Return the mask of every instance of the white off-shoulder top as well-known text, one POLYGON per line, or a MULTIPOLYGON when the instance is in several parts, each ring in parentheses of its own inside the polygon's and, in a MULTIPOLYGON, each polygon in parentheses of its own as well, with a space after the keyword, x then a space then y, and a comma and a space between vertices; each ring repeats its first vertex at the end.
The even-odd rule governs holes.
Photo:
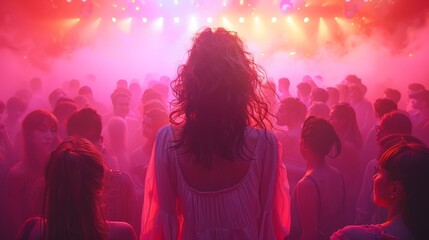
POLYGON ((174 138, 172 126, 166 126, 159 131, 149 165, 145 185, 144 204, 142 214, 142 225, 140 239, 223 239, 282 239, 289 234, 290 220, 290 205, 289 186, 285 167, 279 158, 278 143, 274 134, 268 131, 247 128, 245 137, 253 137, 257 139, 256 147, 253 152, 253 157, 246 175, 235 185, 221 190, 205 192, 199 191, 188 185, 180 169, 177 151, 171 148, 174 138))

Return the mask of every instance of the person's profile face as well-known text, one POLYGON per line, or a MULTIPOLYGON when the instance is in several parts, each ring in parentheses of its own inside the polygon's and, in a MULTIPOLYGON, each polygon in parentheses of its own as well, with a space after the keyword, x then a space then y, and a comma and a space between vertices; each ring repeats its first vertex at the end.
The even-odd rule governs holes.
POLYGON ((115 115, 117 115, 123 117, 127 116, 129 112, 130 99, 128 97, 124 96, 119 96, 115 98, 114 106, 113 104, 115 115))
POLYGON ((44 124, 33 130, 32 135, 32 142, 35 150, 36 149, 45 155, 48 155, 52 149, 53 144, 57 133, 57 128, 53 126, 51 126, 47 124, 44 124))

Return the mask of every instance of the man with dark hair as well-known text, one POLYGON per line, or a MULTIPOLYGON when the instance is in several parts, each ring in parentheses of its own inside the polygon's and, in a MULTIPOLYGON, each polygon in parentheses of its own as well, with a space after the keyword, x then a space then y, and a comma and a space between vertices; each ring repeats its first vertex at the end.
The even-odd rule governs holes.
POLYGON ((418 111, 412 120, 413 120, 414 127, 415 131, 415 136, 422 140, 425 144, 429 145, 429 90, 425 90, 411 94, 410 95, 411 100, 412 108, 418 111))
POLYGON ((82 86, 79 90, 78 95, 81 96, 85 97, 88 101, 89 106, 95 109, 101 114, 106 114, 108 111, 106 106, 102 103, 96 100, 94 97, 92 89, 88 86, 82 86))
POLYGON ((419 83, 410 83, 408 86, 407 92, 408 100, 406 108, 406 110, 409 114, 413 122, 414 122, 415 114, 416 116, 419 112, 419 110, 418 110, 413 107, 413 102, 412 104, 413 98, 410 96, 412 95, 426 90, 425 86, 419 83))
POLYGON ((280 78, 279 77, 278 84, 278 89, 280 97, 280 100, 283 100, 288 97, 291 97, 291 95, 289 91, 290 85, 290 80, 288 78, 284 77, 280 78))
POLYGON ((94 144, 101 153, 106 164, 106 181, 105 188, 103 192, 103 196, 106 206, 107 219, 113 221, 123 221, 132 225, 136 230, 141 226, 137 226, 137 217, 140 217, 137 211, 135 191, 133 183, 129 174, 118 170, 116 159, 110 155, 103 144, 103 137, 101 136, 102 126, 101 116, 93 109, 89 108, 84 108, 70 116, 67 126, 67 132, 69 136, 78 136, 86 138, 94 144))
POLYGON ((299 144, 301 136, 302 125, 307 114, 307 108, 301 99, 289 97, 283 100, 282 100, 278 111, 276 115, 278 128, 277 129, 276 134, 279 140, 280 146, 282 150, 280 156, 287 169, 289 182, 292 189, 305 173, 306 163, 300 152, 299 144))
POLYGON ((401 98, 401 94, 397 89, 387 88, 386 88, 384 92, 384 98, 386 98, 390 99, 396 103, 397 104, 398 104, 401 98))
MULTIPOLYGON (((376 138, 377 132, 377 127, 375 126, 371 128, 366 136, 364 136, 365 140, 364 144, 364 148, 362 156, 362 160, 364 161, 364 164, 366 164, 371 160, 376 157, 378 151, 376 138)), ((373 105, 374 107, 375 116, 376 116, 378 122, 380 122, 384 115, 393 111, 397 111, 397 104, 393 101, 387 98, 380 98, 375 101, 373 105)))
POLYGON ((310 103, 309 102, 311 92, 312 88, 310 84, 306 82, 302 82, 297 85, 297 97, 308 107, 310 103))
POLYGON ((355 111, 356 115, 356 119, 362 136, 367 136, 369 130, 373 127, 376 122, 376 118, 374 114, 373 106, 372 106, 371 102, 366 99, 365 96, 367 89, 364 84, 358 84, 353 82, 348 85, 350 92, 350 104, 355 111))

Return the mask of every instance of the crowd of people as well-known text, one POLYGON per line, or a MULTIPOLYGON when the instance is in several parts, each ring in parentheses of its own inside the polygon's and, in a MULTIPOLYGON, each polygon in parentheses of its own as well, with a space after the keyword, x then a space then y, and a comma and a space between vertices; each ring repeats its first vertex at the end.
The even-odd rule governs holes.
POLYGON ((305 76, 297 86, 297 95, 292 97, 289 79, 268 80, 265 71, 257 64, 236 33, 220 28, 214 29, 206 28, 195 36, 187 61, 179 66, 177 76, 172 80, 165 76, 142 85, 137 81, 118 80, 107 104, 96 99, 92 88, 75 79, 68 81, 63 88, 45 89, 51 94, 43 96, 43 80, 36 77, 30 80, 29 89, 22 89, 0 103, 0 223, 1 239, 289 239, 342 239, 425 239, 425 220, 429 213, 429 186, 426 179, 429 172, 429 92, 422 83, 409 83, 407 89, 386 88, 374 102, 366 98, 367 87, 357 75, 348 75, 334 86, 325 86, 321 76, 305 76), (406 109, 397 106, 404 94, 408 99, 406 109))

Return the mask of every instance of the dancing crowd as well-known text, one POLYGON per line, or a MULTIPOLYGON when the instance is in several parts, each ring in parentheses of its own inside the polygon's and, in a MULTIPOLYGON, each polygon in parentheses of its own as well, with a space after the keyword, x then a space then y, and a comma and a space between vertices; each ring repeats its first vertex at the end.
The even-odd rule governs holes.
POLYGON ((285 77, 276 80, 268 78, 263 68, 256 63, 237 34, 221 28, 214 29, 206 28, 195 36, 186 62, 180 66, 174 79, 164 76, 141 83, 137 80, 118 79, 108 102, 97 101, 96 89, 74 78, 59 88, 47 90, 42 78, 31 78, 28 86, 0 99, 0 233, 1 239, 189 239, 331 239, 335 240, 374 239, 426 239, 426 219, 429 215, 429 147, 429 92, 423 84, 410 82, 407 89, 380 89, 374 102, 367 99, 365 80, 350 74, 333 86, 327 86, 322 76, 304 76, 296 87, 297 96, 291 96, 291 81, 285 77))

